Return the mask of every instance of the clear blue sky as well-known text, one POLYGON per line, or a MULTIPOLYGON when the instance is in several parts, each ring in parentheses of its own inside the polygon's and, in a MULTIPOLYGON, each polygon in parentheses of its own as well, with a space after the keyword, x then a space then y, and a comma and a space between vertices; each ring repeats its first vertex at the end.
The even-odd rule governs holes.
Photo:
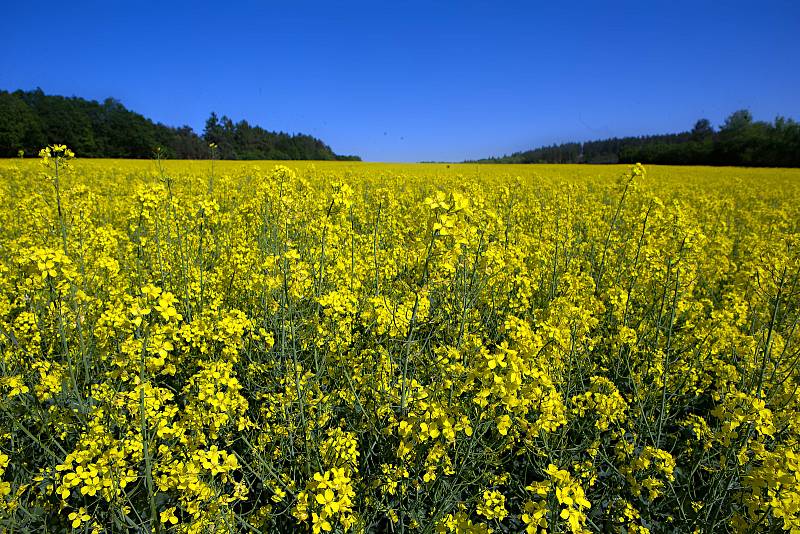
POLYGON ((0 88, 8 90, 42 88, 45 92, 100 100, 112 95, 129 108, 168 125, 188 124, 200 132, 211 110, 275 130, 307 133, 320 137, 338 153, 357 154, 371 161, 459 160, 506 153, 557 142, 686 130, 701 116, 718 126, 731 111, 747 106, 757 119, 771 120, 778 114, 800 119, 800 5, 797 1, 531 2, 344 2, 130 1, 108 0, 101 2, 5 2, 0 8, 0 88))

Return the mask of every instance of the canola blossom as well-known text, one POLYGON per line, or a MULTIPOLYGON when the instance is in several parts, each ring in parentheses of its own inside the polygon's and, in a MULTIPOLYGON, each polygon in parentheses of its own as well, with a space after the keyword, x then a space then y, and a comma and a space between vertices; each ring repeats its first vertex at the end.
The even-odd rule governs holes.
POLYGON ((82 160, 62 145, 43 149, 38 160, 0 160, 0 528, 12 532, 453 532, 800 532, 800 171, 780 169, 549 165, 532 166, 276 162, 82 160))

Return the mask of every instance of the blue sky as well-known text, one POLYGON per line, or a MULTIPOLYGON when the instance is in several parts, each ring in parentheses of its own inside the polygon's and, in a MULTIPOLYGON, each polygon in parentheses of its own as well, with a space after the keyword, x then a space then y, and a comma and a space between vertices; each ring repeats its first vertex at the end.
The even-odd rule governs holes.
POLYGON ((556 142, 686 130, 701 116, 718 126, 730 112, 747 106, 757 119, 771 120, 779 114, 800 120, 800 4, 796 2, 651 1, 619 2, 270 2, 204 1, 9 2, 0 15, 0 88, 8 90, 42 88, 45 92, 101 100, 111 95, 131 109, 168 125, 188 124, 200 132, 211 110, 275 130, 309 133, 325 140, 337 153, 357 154, 370 161, 460 160, 502 154, 556 142))

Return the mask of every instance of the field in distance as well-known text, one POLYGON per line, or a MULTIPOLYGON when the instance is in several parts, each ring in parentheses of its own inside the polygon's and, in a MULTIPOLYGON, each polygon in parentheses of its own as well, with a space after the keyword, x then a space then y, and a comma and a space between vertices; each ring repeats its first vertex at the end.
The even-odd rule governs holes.
POLYGON ((0 525, 15 530, 97 532, 139 529, 181 532, 388 532, 705 532, 800 530, 800 371, 800 169, 642 166, 419 164, 378 163, 82 160, 58 146, 38 160, 0 160, 0 525))

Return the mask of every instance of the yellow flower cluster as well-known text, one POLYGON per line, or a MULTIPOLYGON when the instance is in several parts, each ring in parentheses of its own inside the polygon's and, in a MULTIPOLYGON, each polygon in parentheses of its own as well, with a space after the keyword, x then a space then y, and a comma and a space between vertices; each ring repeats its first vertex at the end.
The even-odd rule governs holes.
POLYGON ((355 522, 353 514, 353 499, 355 495, 352 485, 352 480, 348 475, 349 471, 344 468, 334 468, 323 473, 317 472, 309 482, 305 490, 298 493, 293 515, 300 521, 308 521, 310 511, 313 534, 331 531, 334 524, 339 523, 344 530, 349 530, 355 522))
POLYGON ((509 514, 505 507, 505 498, 503 494, 495 490, 488 490, 483 492, 483 501, 476 506, 476 513, 490 519, 495 519, 502 521, 509 514))
POLYGON ((554 464, 549 464, 545 471, 546 480, 539 482, 535 482, 525 488, 533 498, 525 503, 524 508, 526 513, 522 515, 522 519, 526 526, 526 532, 532 533, 545 531, 548 527, 546 500, 554 497, 558 504, 557 517, 572 534, 580 534, 592 532, 586 528, 587 517, 586 513, 591 507, 590 501, 586 498, 584 490, 580 483, 573 478, 568 471, 557 468, 554 464))

